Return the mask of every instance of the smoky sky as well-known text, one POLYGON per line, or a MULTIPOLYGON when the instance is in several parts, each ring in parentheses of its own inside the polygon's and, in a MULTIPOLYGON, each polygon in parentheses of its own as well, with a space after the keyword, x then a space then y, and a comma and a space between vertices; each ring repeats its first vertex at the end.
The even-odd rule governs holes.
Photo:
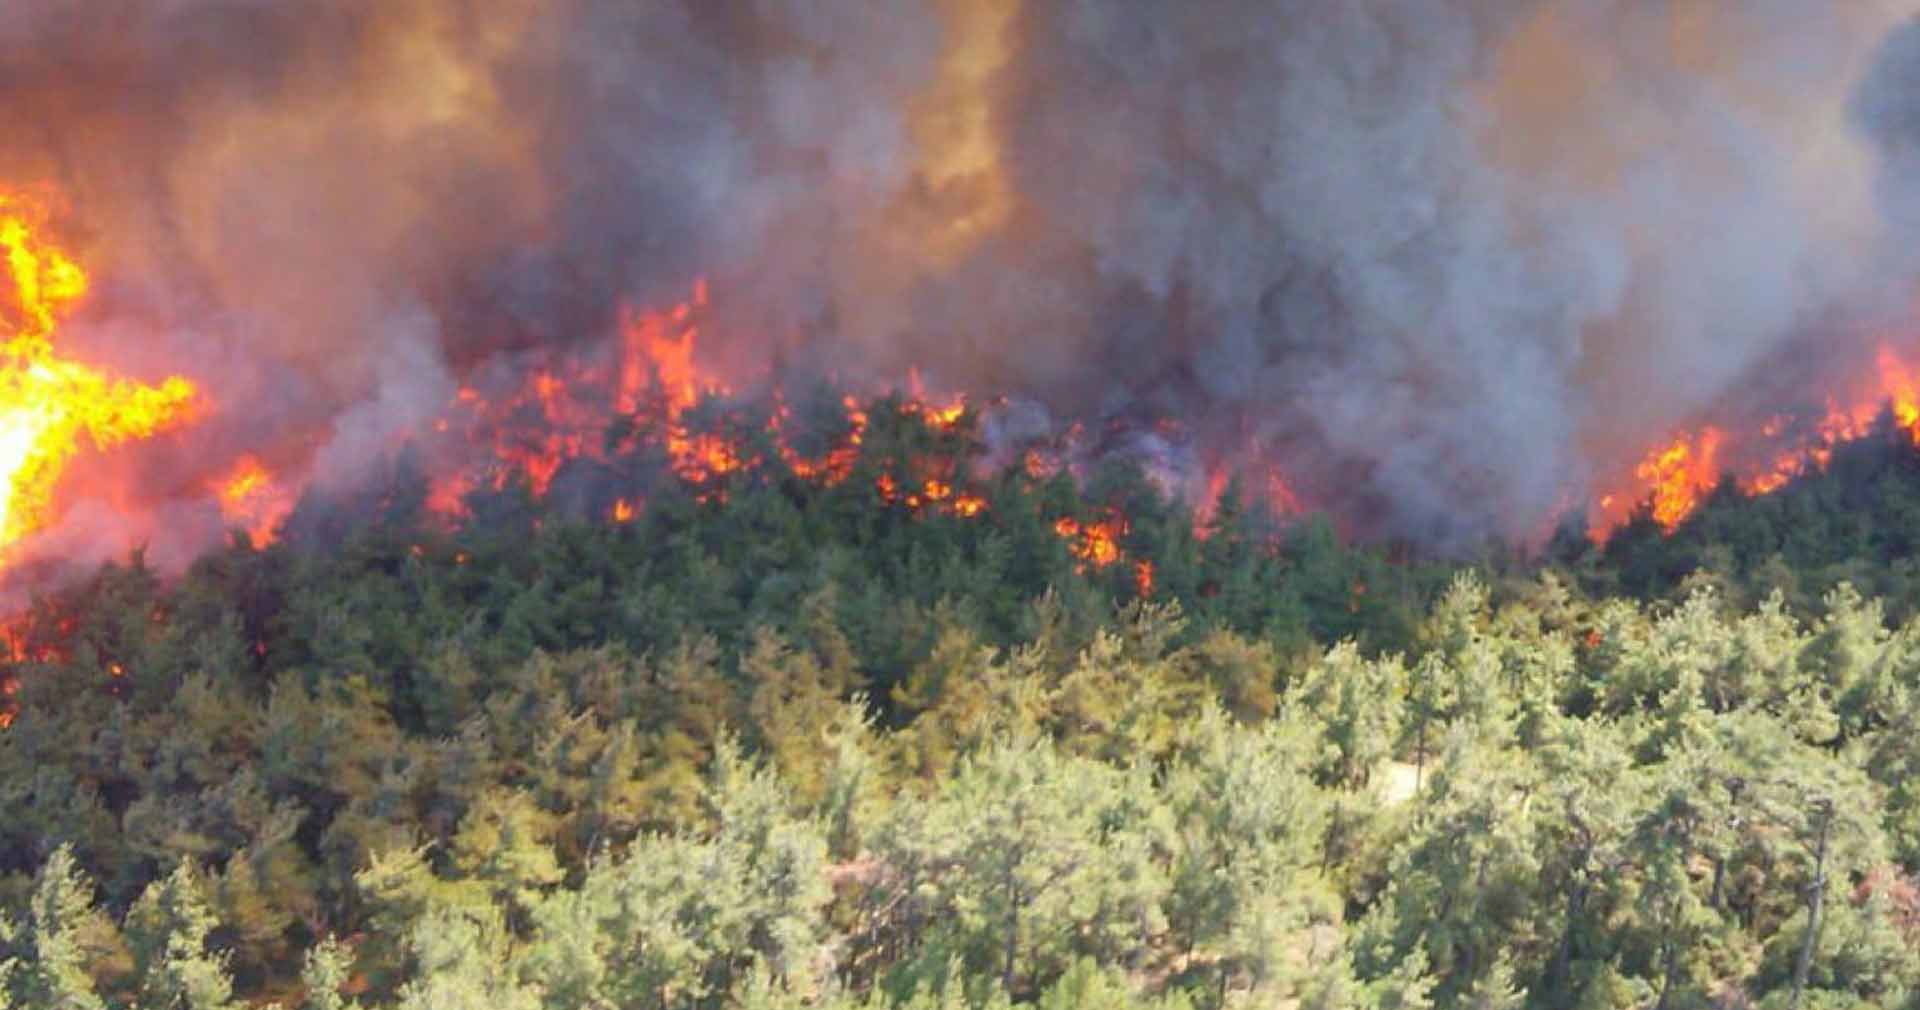
POLYGON ((505 354, 608 336, 621 304, 668 304, 704 276, 715 291, 708 355, 744 370, 796 349, 834 369, 897 378, 914 365, 948 387, 1012 396, 1062 422, 1178 418, 1197 458, 1277 465, 1308 498, 1374 532, 1446 546, 1525 532, 1632 463, 1651 441, 1757 393, 1795 388, 1777 372, 1862 359, 1905 318, 1912 291, 1920 122, 1920 44, 1911 3, 1810 4, 1796 0, 661 0, 9 0, 0 14, 0 179, 58 190, 73 240, 101 283, 75 341, 142 370, 181 368, 213 390, 221 408, 201 444, 295 456, 314 480, 346 479, 397 432, 424 423, 462 377, 505 354))

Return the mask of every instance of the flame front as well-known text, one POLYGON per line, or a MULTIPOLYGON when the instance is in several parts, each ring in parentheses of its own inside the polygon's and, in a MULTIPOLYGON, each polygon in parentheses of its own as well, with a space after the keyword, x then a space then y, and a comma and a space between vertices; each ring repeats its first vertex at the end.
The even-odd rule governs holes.
POLYGON ((0 547, 11 545, 52 521, 52 492, 66 466, 79 449, 83 434, 101 449, 154 435, 188 419, 197 404, 197 391, 185 378, 171 377, 156 386, 111 378, 83 364, 54 356, 55 329, 87 291, 87 276, 65 253, 42 238, 47 216, 43 208, 17 195, 0 195, 0 243, 12 289, 8 335, 0 348, 0 547))
POLYGON ((1883 344, 1876 353, 1872 372, 1846 389, 1827 396, 1819 413, 1779 414, 1744 435, 1724 426, 1705 425, 1649 452, 1635 468, 1631 488, 1610 490, 1597 498, 1596 520, 1591 533, 1596 540, 1627 519, 1634 508, 1646 505, 1654 522, 1670 532, 1692 514, 1724 476, 1731 476, 1742 492, 1755 497, 1779 491, 1797 477, 1825 470, 1838 445, 1867 436, 1884 413, 1897 431, 1920 446, 1920 372, 1890 345, 1883 344))
MULTIPOLYGON (((665 311, 620 310, 612 361, 550 360, 504 392, 484 393, 473 386, 463 387, 433 428, 436 435, 481 448, 480 459, 463 458, 432 475, 427 508, 450 521, 467 516, 466 495, 482 487, 500 490, 518 476, 535 498, 545 497, 562 468, 576 459, 610 462, 645 444, 661 449, 673 474, 703 503, 725 502, 732 478, 760 473, 776 462, 795 478, 831 488, 849 479, 857 463, 872 419, 854 393, 840 395, 845 427, 823 452, 811 456, 796 449, 788 437, 794 416, 777 383, 771 390, 771 409, 764 417, 764 441, 756 437, 751 410, 705 410, 703 403, 730 395, 730 384, 703 369, 696 350, 708 297, 707 283, 699 280, 687 300, 665 311)), ((985 498, 960 486, 950 462, 934 468, 930 460, 900 461, 903 471, 914 471, 900 487, 889 473, 876 479, 875 494, 884 505, 899 505, 916 515, 981 516, 989 506, 985 498)), ((966 398, 926 396, 917 373, 910 376, 911 396, 900 403, 899 412, 937 433, 953 432, 967 415, 966 398)), ((631 523, 638 513, 637 499, 621 498, 607 509, 615 523, 631 523)))

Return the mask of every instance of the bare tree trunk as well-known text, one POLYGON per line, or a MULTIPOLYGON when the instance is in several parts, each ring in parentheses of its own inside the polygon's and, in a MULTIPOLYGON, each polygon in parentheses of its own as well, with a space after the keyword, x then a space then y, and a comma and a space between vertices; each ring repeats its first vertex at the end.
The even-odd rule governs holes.
POLYGON ((1010 869, 1006 882, 1007 898, 1009 912, 1006 935, 1004 945, 1003 988, 1007 993, 1012 994, 1016 961, 1018 937, 1020 897, 1014 876, 1010 869))
POLYGON ((1834 809, 1831 800, 1817 801, 1815 808, 1820 818, 1814 860, 1813 878, 1808 888, 1807 899, 1809 918, 1800 949, 1796 958, 1788 1010, 1797 1010, 1808 978, 1821 923, 1826 885, 1826 864, 1830 831, 1834 809))
POLYGON ((1576 930, 1584 914, 1584 907, 1592 884, 1583 871, 1581 881, 1571 888, 1568 895, 1565 926, 1545 978, 1547 993, 1556 996, 1562 993, 1569 981, 1576 930))
MULTIPOLYGON (((1678 959, 1682 940, 1679 927, 1684 901, 1686 884, 1684 878, 1675 891, 1672 906, 1669 912, 1663 943, 1663 980, 1655 1010, 1667 1010, 1678 971, 1678 959)), ((1692 855, 1691 835, 1690 826, 1683 824, 1678 864, 1684 868, 1692 855)))
POLYGON ((1672 992, 1678 965, 1679 940, 1675 934, 1673 923, 1679 916, 1681 901, 1677 896, 1670 914, 1670 920, 1663 944, 1663 954, 1662 985, 1654 1010, 1667 1010, 1672 992))
POLYGON ((1416 746, 1416 774, 1415 791, 1416 795, 1421 794, 1424 783, 1424 766, 1427 755, 1426 746, 1427 719, 1423 716, 1420 724, 1416 746))

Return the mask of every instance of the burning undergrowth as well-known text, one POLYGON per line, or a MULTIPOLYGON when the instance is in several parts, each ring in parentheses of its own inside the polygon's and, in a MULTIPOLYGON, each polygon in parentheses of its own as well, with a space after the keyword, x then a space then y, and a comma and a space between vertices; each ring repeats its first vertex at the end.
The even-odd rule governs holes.
MULTIPOLYGON (((1660 523, 1677 523, 1724 472, 1756 494, 1810 469, 1886 404, 1908 411, 1916 279, 1911 159, 1920 147, 1920 34, 1897 4, 1580 3, 1549 0, 1210 5, 1205 11, 1116 3, 786 0, 635 5, 605 0, 245 5, 191 0, 95 16, 32 0, 0 14, 0 180, 48 183, 43 244, 87 276, 86 297, 59 291, 58 359, 83 362, 145 416, 71 429, 60 481, 34 470, 36 521, 7 520, 8 577, 22 587, 144 544, 161 567, 179 568, 234 527, 263 543, 299 525, 302 499, 343 501, 401 454, 424 476, 430 513, 461 523, 474 495, 518 487, 560 514, 630 520, 667 482, 714 500, 739 480, 868 481, 883 506, 967 520, 994 508, 973 485, 1012 466, 1037 476, 1129 459, 1204 515, 1231 474, 1279 512, 1326 510, 1348 534, 1461 553, 1494 538, 1529 542, 1583 507, 1597 533, 1649 499, 1660 523), (981 452, 961 468, 902 459, 883 475, 854 474, 881 409, 914 411, 935 430, 963 417, 981 452)), ((1123 516, 1074 516, 1062 536, 1099 564, 1123 516)), ((36 351, 8 363, 16 386, 35 374, 36 351)), ((22 292, 15 330, 37 328, 22 292)))

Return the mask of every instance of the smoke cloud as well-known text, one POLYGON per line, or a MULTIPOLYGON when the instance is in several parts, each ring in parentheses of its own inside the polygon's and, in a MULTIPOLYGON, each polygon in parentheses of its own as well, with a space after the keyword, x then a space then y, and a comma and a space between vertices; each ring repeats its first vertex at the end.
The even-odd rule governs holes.
POLYGON ((607 339, 622 303, 665 304, 706 276, 715 292, 709 355, 743 370, 799 348, 831 369, 895 379, 915 365, 946 386, 1014 397, 1062 422, 1182 423, 1193 459, 1276 466, 1296 489, 1358 531, 1457 549, 1490 535, 1525 536, 1673 429, 1722 413, 1760 414, 1821 371, 1863 361, 1910 306, 1920 217, 1920 36, 1912 3, 1697 0, 1051 0, 313 0, 13 0, 0 12, 0 180, 47 183, 64 196, 78 249, 101 283, 73 342, 139 374, 181 369, 213 393, 220 416, 172 451, 182 495, 198 486, 189 460, 208 447, 260 452, 325 482, 345 481, 395 433, 426 422, 462 376, 528 348, 607 339))

